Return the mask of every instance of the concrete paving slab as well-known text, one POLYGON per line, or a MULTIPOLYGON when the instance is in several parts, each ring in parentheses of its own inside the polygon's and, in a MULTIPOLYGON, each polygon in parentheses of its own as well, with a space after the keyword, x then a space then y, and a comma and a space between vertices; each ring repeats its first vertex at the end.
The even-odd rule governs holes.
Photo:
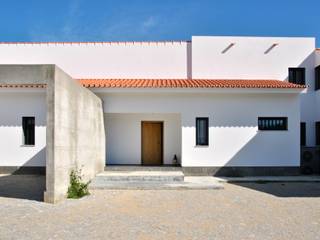
POLYGON ((246 177, 213 177, 219 182, 231 182, 229 183, 236 182, 320 182, 320 176, 318 175, 311 175, 309 176, 266 176, 246 177))

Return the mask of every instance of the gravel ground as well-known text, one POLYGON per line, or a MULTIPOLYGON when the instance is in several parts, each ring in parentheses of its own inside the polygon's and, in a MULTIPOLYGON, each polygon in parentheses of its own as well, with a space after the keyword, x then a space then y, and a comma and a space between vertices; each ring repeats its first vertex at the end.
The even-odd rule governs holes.
MULTIPOLYGON (((91 195, 79 200, 67 200, 56 205, 47 204, 34 200, 26 199, 25 195, 18 195, 22 198, 13 198, 14 194, 7 196, 1 195, 1 183, 0 191, 0 239, 142 239, 266 239, 320 239, 320 183, 260 183, 224 184, 224 190, 94 190, 91 195)), ((38 188, 29 187, 31 195, 38 188)))

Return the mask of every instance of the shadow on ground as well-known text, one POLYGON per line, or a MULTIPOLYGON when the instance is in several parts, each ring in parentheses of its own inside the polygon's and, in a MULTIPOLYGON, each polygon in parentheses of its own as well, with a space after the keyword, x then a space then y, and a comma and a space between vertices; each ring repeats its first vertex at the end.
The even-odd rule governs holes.
POLYGON ((278 183, 272 182, 267 182, 259 181, 261 182, 230 183, 231 184, 243 187, 273 195, 279 197, 289 198, 290 197, 320 197, 320 183, 318 182, 276 182, 278 183))
POLYGON ((15 198, 32 200, 43 201, 43 193, 45 190, 45 176, 41 175, 16 175, 0 175, 0 197, 15 198))

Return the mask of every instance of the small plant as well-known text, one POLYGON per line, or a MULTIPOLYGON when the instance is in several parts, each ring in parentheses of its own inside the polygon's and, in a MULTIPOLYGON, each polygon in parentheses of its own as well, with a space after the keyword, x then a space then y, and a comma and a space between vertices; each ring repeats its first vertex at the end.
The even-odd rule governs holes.
POLYGON ((88 188, 89 183, 90 185, 90 181, 86 183, 85 184, 82 180, 81 174, 81 170, 72 170, 70 174, 70 184, 68 188, 67 197, 70 198, 77 199, 90 194, 88 188))

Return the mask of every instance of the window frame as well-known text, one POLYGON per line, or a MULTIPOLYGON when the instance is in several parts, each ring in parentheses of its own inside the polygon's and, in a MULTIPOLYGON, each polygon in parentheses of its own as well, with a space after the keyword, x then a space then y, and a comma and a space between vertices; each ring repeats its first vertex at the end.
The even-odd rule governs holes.
POLYGON ((23 140, 23 146, 34 146, 35 144, 35 117, 33 116, 23 116, 22 118, 22 122, 23 140), (29 123, 27 122, 31 120, 33 120, 33 123, 29 123), (27 137, 27 134, 31 134, 29 135, 27 137), (28 132, 31 131, 30 133, 28 132))
POLYGON ((316 67, 315 70, 315 91, 319 90, 320 88, 320 65, 316 67))
POLYGON ((196 117, 196 146, 209 146, 209 117, 196 117), (198 121, 202 121, 205 120, 206 122, 206 138, 204 142, 201 142, 199 138, 198 139, 200 129, 198 127, 198 121))
POLYGON ((260 131, 288 131, 288 117, 258 117, 258 129, 260 131), (270 128, 261 128, 261 125, 259 123, 262 120, 284 120, 285 124, 286 125, 282 128, 274 128, 276 127, 270 128))
MULTIPOLYGON (((302 67, 298 67, 294 68, 295 67, 290 67, 288 70, 289 74, 288 72, 288 81, 291 83, 301 85, 305 85, 306 83, 306 69, 302 67), (291 72, 292 71, 301 71, 303 72, 303 76, 302 83, 294 81, 293 82, 291 78, 290 80, 291 72)), ((296 76, 294 76, 295 79, 293 80, 296 80, 296 76)))

